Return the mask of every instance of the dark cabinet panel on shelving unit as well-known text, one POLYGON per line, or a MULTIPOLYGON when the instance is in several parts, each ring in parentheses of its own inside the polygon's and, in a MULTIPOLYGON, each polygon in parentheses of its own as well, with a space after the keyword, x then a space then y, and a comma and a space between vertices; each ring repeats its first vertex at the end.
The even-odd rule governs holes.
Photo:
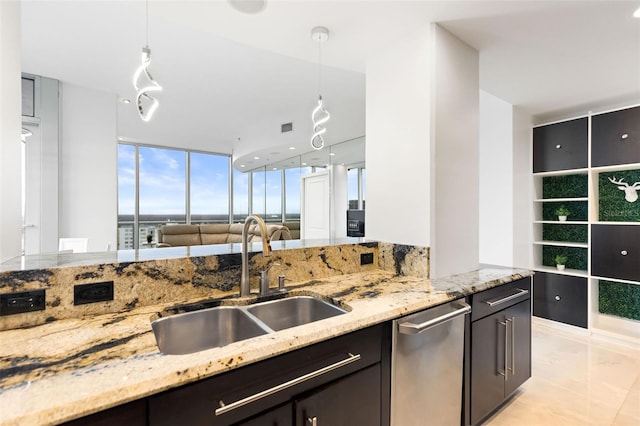
POLYGON ((588 168, 588 120, 586 117, 533 128, 533 172, 539 172, 588 168))
POLYGON ((592 167, 635 163, 640 162, 640 106, 596 115, 592 116, 592 167))
POLYGON ((636 281, 640 281, 640 226, 628 225, 592 225, 592 250, 591 255, 592 271, 592 275, 596 276, 629 280, 636 281))
POLYGON ((534 276, 534 288, 533 313, 535 316, 581 327, 586 329, 588 325, 587 317, 588 313, 587 295, 588 291, 587 278, 541 272, 537 272, 534 276))

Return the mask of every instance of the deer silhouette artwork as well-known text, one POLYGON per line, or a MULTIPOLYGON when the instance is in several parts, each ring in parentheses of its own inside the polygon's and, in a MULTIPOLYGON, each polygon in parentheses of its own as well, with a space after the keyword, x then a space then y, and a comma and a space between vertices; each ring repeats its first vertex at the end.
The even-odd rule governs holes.
POLYGON ((636 182, 632 185, 630 185, 621 179, 616 181, 615 177, 612 178, 608 178, 611 183, 618 185, 618 189, 625 191, 625 200, 632 203, 638 200, 638 193, 636 192, 640 190, 640 181, 636 182))

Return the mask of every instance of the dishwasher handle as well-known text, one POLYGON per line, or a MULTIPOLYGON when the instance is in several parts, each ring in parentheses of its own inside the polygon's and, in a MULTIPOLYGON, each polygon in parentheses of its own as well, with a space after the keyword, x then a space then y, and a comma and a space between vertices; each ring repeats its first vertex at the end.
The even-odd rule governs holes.
POLYGON ((456 302, 449 305, 452 307, 458 308, 439 316, 428 320, 418 324, 413 323, 409 321, 401 322, 398 327, 399 334, 418 334, 428 329, 443 323, 461 315, 468 314, 471 310, 471 306, 464 302, 456 302))

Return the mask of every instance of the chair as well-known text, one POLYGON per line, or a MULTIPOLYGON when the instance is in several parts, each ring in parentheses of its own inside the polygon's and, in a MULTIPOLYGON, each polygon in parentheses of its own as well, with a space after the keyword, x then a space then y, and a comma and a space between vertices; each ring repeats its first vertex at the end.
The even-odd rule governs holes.
POLYGON ((59 238, 59 251, 73 250, 71 251, 74 253, 87 252, 88 244, 88 238, 59 238))

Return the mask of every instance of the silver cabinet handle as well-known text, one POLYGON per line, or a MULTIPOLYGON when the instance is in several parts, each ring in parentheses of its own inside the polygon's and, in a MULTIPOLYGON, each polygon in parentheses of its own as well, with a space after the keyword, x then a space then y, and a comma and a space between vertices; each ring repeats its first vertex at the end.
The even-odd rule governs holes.
POLYGON ((511 371, 512 375, 516 375, 515 366, 515 316, 508 320, 511 324, 511 371))
POLYGON ((556 295, 555 298, 556 301, 560 301, 561 300, 561 296, 560 295, 556 295))
POLYGON ((452 319, 458 316, 466 314, 471 311, 471 307, 467 304, 463 302, 456 302, 451 305, 455 306, 459 309, 456 309, 440 316, 426 321, 419 324, 415 324, 408 321, 400 323, 398 329, 401 334, 418 334, 430 328, 452 319))
POLYGON ((527 294, 530 292, 527 290, 518 288, 516 293, 513 294, 503 298, 501 298, 497 300, 489 300, 485 301, 485 303, 492 307, 506 302, 514 299, 521 296, 522 295, 527 294))
MULTIPOLYGON (((497 367, 497 373, 505 377, 505 380, 507 380, 507 347, 506 343, 507 329, 507 322, 505 321, 497 321, 498 327, 501 325, 505 327, 505 331, 504 354, 504 370, 502 371, 499 370, 499 367, 497 367)), ((497 346, 496 351, 496 359, 498 358, 497 354, 499 354, 502 348, 500 347, 498 338, 496 338, 496 342, 497 346)))
POLYGON ((629 134, 628 136, 628 133, 625 133, 621 135, 621 139, 623 140, 628 138, 629 134))
POLYGON ((311 418, 306 419, 311 426, 317 426, 317 417, 315 416, 311 418))
POLYGON ((218 416, 276 393, 299 384, 337 369, 357 361, 361 359, 361 355, 348 353, 349 357, 345 359, 293 379, 252 395, 226 405, 222 400, 219 401, 220 407, 215 410, 215 415, 218 416))
POLYGON ((627 250, 622 250, 621 253, 622 256, 627 256, 628 253, 627 250))
POLYGON ((554 147, 557 149, 561 149, 562 147, 562 145, 560 144, 558 144, 554 147))

